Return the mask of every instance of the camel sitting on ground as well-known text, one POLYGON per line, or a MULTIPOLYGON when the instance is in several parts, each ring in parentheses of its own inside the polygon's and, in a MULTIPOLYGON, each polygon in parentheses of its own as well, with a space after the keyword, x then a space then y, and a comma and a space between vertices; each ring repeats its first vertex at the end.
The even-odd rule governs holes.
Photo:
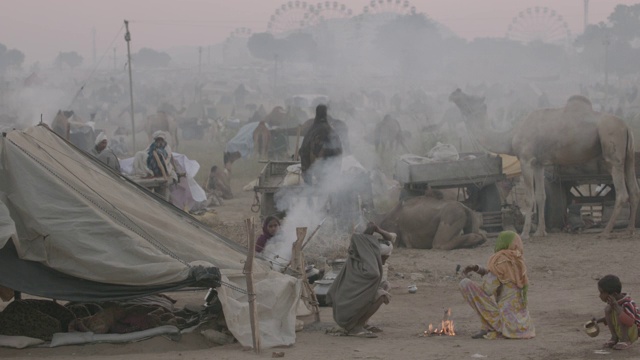
POLYGON ((492 152, 517 156, 520 162, 527 202, 524 208, 525 222, 521 236, 524 240, 529 237, 533 212, 537 203, 538 207, 538 225, 534 236, 546 236, 544 206, 546 198, 544 182, 544 167, 548 165, 565 165, 580 164, 595 158, 602 157, 610 169, 616 196, 613 213, 603 232, 606 235, 610 233, 622 209, 622 203, 630 201, 630 219, 628 229, 630 233, 634 233, 636 215, 640 193, 635 175, 633 135, 624 121, 614 116, 594 111, 590 101, 583 96, 577 95, 570 97, 564 108, 538 110, 533 112, 522 122, 507 132, 499 133, 488 129, 487 109, 483 98, 468 95, 457 89, 448 98, 458 106, 464 117, 471 133, 475 135, 482 146, 492 152))
POLYGON ((400 203, 379 222, 380 227, 398 235, 398 244, 409 248, 449 250, 474 247, 486 243, 486 237, 480 233, 481 215, 473 211, 458 201, 444 200, 440 192, 410 198, 400 203))

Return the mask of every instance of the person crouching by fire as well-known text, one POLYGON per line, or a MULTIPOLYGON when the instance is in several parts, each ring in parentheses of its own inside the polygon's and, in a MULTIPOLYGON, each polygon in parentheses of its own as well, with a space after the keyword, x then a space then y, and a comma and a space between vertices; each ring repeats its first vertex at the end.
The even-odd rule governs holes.
POLYGON ((463 279, 459 285, 464 298, 480 317, 481 323, 481 331, 471 337, 476 339, 480 338, 491 339, 503 338, 516 339, 526 339, 535 337, 535 330, 527 306, 527 295, 529 282, 523 255, 523 244, 521 238, 514 231, 503 231, 498 236, 493 254, 490 258, 486 269, 478 265, 467 265, 463 271, 465 276, 474 271, 484 278, 481 286, 467 278, 463 279))
POLYGON ((332 304, 334 321, 344 330, 345 335, 372 338, 378 337, 375 332, 383 331, 375 326, 370 326, 367 322, 378 310, 383 303, 388 305, 390 298, 388 291, 390 287, 387 281, 383 279, 383 266, 391 254, 396 236, 379 228, 376 224, 371 222, 356 230, 351 238, 347 261, 327 292, 327 302, 332 304), (374 236, 374 232, 383 236, 380 240, 374 236))

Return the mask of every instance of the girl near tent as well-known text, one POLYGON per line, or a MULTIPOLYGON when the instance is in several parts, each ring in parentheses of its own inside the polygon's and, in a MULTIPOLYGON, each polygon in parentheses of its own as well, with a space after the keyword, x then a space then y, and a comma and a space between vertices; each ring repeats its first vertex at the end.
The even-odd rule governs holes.
POLYGON ((264 233, 257 238, 255 246, 255 250, 259 253, 263 251, 267 244, 270 239, 277 233, 280 228, 280 220, 275 216, 269 216, 264 220, 262 229, 264 233))
POLYGON ((474 271, 483 277, 483 283, 479 285, 467 278, 463 279, 460 283, 460 289, 464 298, 480 317, 482 326, 480 332, 471 337, 476 338, 494 339, 499 338, 524 339, 535 337, 535 330, 527 308, 527 301, 528 279, 523 254, 523 242, 515 232, 509 231, 504 231, 499 234, 495 247, 495 252, 490 258, 486 269, 478 265, 468 265, 463 272, 464 276, 474 271))

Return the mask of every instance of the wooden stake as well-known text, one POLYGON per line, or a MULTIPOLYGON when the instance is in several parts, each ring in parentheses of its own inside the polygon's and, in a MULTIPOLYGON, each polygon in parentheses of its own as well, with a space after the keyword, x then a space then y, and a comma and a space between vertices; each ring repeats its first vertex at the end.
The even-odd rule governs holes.
POLYGON ((316 296, 308 281, 306 274, 306 269, 304 257, 302 252, 303 242, 306 236, 307 230, 306 226, 301 228, 296 228, 296 234, 297 238, 292 247, 292 257, 290 266, 301 275, 301 279, 303 283, 304 290, 309 298, 312 311, 314 315, 314 319, 317 323, 320 321, 319 312, 319 304, 316 296))
POLYGON ((252 271, 255 254, 255 233, 254 218, 245 219, 246 231, 247 229, 248 251, 247 257, 243 271, 246 277, 249 308, 254 351, 256 354, 260 354, 260 337, 257 308, 256 297, 253 280, 253 275, 252 271))

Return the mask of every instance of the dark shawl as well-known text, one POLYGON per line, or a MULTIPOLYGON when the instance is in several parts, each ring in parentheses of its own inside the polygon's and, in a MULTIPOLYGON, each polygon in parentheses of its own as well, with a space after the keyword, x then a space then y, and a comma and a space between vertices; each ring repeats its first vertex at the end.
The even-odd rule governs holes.
POLYGON ((373 235, 359 234, 352 234, 349 250, 349 256, 344 266, 332 284, 327 294, 327 301, 333 305, 333 317, 337 324, 349 332, 353 328, 375 301, 382 277, 382 262, 380 252, 379 242, 373 235))
POLYGON ((317 158, 326 159, 332 157, 339 157, 342 153, 342 144, 338 134, 329 124, 326 118, 316 118, 312 126, 304 137, 299 153, 301 162, 301 169, 305 182, 310 184, 311 178, 307 173, 317 158))

